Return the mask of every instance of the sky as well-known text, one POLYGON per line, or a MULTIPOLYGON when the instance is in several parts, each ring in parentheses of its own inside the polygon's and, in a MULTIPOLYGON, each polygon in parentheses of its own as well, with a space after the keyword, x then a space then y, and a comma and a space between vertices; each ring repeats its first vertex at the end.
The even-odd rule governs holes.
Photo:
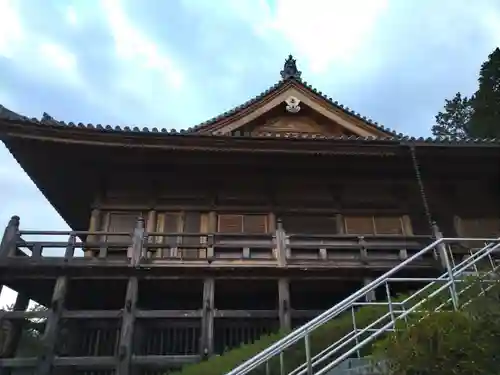
MULTIPOLYGON (((182 129, 200 123, 248 100, 277 82, 285 59, 290 53, 295 56, 303 79, 335 100, 387 127, 412 136, 429 136, 435 115, 457 91, 469 96, 476 90, 479 67, 493 49, 500 45, 500 1, 491 0, 177 0, 0 0, 0 104, 28 117, 40 117, 44 111, 59 120, 87 123, 182 129)), ((0 144, 0 197, 4 198, 0 207, 0 223, 6 223, 13 214, 20 215, 23 229, 65 230, 67 226, 4 147, 0 144)), ((0 299, 0 306, 12 302, 16 293, 4 287, 0 299)))

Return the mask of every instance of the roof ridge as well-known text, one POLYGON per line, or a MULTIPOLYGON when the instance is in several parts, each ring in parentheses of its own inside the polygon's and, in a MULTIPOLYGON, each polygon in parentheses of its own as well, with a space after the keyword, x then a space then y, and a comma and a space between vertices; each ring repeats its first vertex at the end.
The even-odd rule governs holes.
POLYGON ((316 134, 305 134, 293 133, 285 134, 266 132, 261 132, 257 133, 236 131, 233 133, 222 134, 200 133, 190 132, 185 129, 179 129, 181 130, 152 127, 154 128, 143 127, 142 129, 136 126, 116 126, 96 124, 89 124, 59 121, 44 112, 40 119, 23 116, 0 105, 0 120, 5 120, 15 122, 22 122, 40 126, 63 128, 85 129, 100 132, 132 133, 141 134, 162 134, 166 136, 189 136, 194 137, 231 138, 302 139, 316 140, 321 141, 336 140, 341 141, 345 140, 352 141, 389 141, 402 143, 451 144, 500 144, 500 138, 468 138, 462 139, 442 136, 438 137, 427 137, 399 136, 398 134, 388 135, 384 137, 369 136, 337 135, 328 136, 316 134))

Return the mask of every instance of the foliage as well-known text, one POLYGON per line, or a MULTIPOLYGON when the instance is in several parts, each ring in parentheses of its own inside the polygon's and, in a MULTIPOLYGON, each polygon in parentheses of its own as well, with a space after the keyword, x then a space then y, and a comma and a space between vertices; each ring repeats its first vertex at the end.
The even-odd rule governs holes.
POLYGON ((484 295, 477 297, 481 291, 476 281, 467 292, 461 297, 462 301, 469 301, 468 297, 476 296, 473 302, 457 311, 448 311, 436 312, 423 316, 413 317, 408 326, 400 325, 398 330, 377 343, 374 357, 387 361, 386 371, 388 375, 440 375, 444 374, 467 375, 498 375, 500 371, 500 301, 499 297, 500 285, 496 285, 484 295))
POLYGON ((479 88, 474 97, 472 102, 473 112, 470 121, 470 135, 474 137, 483 138, 491 138, 500 137, 500 49, 496 48, 489 56, 487 61, 482 64, 480 72, 479 83, 479 88))
POLYGON ((460 139, 469 138, 496 138, 500 137, 500 49, 496 48, 488 57, 487 61, 482 64, 479 76, 479 85, 478 89, 474 95, 470 97, 464 96, 460 93, 455 94, 454 99, 446 99, 444 109, 435 116, 436 123, 432 128, 432 134, 439 137, 460 139))
POLYGON ((460 139, 467 138, 469 133, 468 128, 473 110, 471 104, 471 98, 462 95, 459 91, 452 100, 445 99, 445 104, 444 111, 440 112, 435 116, 436 124, 432 128, 433 135, 441 137, 460 139))
MULTIPOLYGON (((19 357, 34 357, 38 355, 41 349, 41 340, 45 323, 43 319, 25 319, 19 322, 21 325, 21 334, 16 356, 19 357)), ((28 311, 42 311, 46 309, 44 306, 36 305, 28 309, 28 311)), ((8 306, 1 310, 0 311, 12 311, 14 306, 8 306)), ((10 330, 14 329, 14 325, 9 325, 9 328, 2 333, 6 334, 10 330)))
MULTIPOLYGON (((252 344, 240 346, 227 352, 220 356, 214 356, 203 362, 186 366, 174 375, 223 375, 245 361, 259 353, 284 336, 285 332, 272 335, 265 336, 256 341, 252 344)), ((338 317, 334 319, 313 331, 310 338, 311 352, 313 356, 321 351, 353 330, 353 324, 351 310, 349 309, 338 317)), ((376 306, 372 305, 358 308, 355 313, 356 325, 358 329, 363 329, 375 320, 388 312, 387 306, 376 306)), ((299 342, 288 348, 284 353, 285 373, 287 373, 294 369, 305 361, 305 353, 304 340, 299 340, 299 342)), ((280 374, 280 369, 279 356, 275 356, 270 360, 269 367, 269 374, 280 374)), ((265 367, 262 366, 252 372, 252 375, 262 375, 266 374, 265 367)), ((366 346, 361 354, 364 355, 371 353, 371 346, 366 346)), ((400 296, 393 301, 403 300, 407 296, 400 296)))

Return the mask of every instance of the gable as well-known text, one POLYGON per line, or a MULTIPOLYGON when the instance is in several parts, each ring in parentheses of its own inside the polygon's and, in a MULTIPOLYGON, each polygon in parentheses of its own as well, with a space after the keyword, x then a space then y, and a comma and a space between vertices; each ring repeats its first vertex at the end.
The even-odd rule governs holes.
POLYGON ((330 104, 317 98, 301 89, 297 84, 293 84, 277 94, 262 100, 240 116, 235 116, 229 121, 213 128, 212 133, 221 135, 230 133, 238 130, 243 131, 279 132, 310 133, 326 135, 336 135, 349 134, 365 137, 383 137, 388 135, 368 124, 363 124, 363 122, 336 109, 330 104), (312 114, 325 119, 321 124, 309 118, 312 114), (282 114, 281 118, 269 119, 269 114, 273 112, 282 114), (290 106, 290 100, 294 101, 291 107, 298 107, 297 113, 288 110, 290 106), (257 122, 261 124, 256 128, 248 129, 247 125, 257 122))
POLYGON ((270 116, 264 115, 249 125, 238 129, 246 133, 257 135, 265 135, 274 134, 286 136, 291 136, 314 135, 331 137, 332 136, 340 136, 345 135, 350 136, 355 134, 324 117, 314 113, 313 111, 307 108, 303 114, 276 114, 277 111, 271 111, 270 116))

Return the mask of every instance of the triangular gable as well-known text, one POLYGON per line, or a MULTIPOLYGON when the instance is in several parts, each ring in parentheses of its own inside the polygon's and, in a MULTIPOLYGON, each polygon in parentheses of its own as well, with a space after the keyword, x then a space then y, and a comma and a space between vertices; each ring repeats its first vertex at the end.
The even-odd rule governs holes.
MULTIPOLYGON (((282 73, 282 81, 254 99, 236 108, 193 129, 194 133, 205 133, 217 135, 221 135, 244 129, 247 124, 254 123, 262 119, 263 122, 269 121, 268 114, 279 107, 286 108, 289 100, 299 101, 297 106, 311 110, 329 120, 330 126, 342 128, 342 133, 351 134, 364 137, 383 137, 394 136, 394 132, 382 128, 375 123, 343 107, 301 81, 299 72, 296 67, 294 59, 290 56, 286 62, 282 73)), ((326 133, 337 133, 337 129, 332 129, 326 133)), ((312 134, 318 132, 311 129, 312 134)), ((297 118, 301 113, 297 111, 297 118)))
POLYGON ((241 117, 215 127, 210 131, 214 134, 226 134, 242 128, 247 124, 262 117, 275 108, 279 106, 284 108, 287 106, 286 101, 291 98, 299 101, 298 106, 306 106, 321 115, 353 134, 364 137, 383 137, 388 135, 374 127, 355 118, 344 114, 334 108, 328 103, 323 100, 316 98, 301 88, 298 83, 292 82, 289 86, 278 95, 268 101, 263 98, 249 111, 241 117))

